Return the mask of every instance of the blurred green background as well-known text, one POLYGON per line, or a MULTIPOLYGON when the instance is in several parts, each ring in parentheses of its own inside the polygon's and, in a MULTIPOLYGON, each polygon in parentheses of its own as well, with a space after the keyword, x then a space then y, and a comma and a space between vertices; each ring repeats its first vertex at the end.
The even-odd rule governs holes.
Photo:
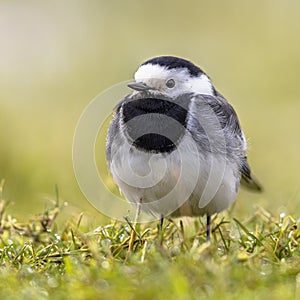
POLYGON ((265 187, 265 192, 260 195, 241 190, 234 212, 244 217, 250 215, 257 204, 275 212, 299 212, 300 184, 299 174, 300 96, 299 82, 300 76, 300 4, 299 0, 279 1, 201 1, 71 1, 0 1, 0 178, 5 178, 5 198, 15 203, 9 210, 24 217, 40 211, 55 194, 55 183, 59 188, 61 199, 70 203, 66 211, 71 213, 83 211, 101 221, 101 216, 88 202, 80 192, 73 173, 72 162, 72 141, 76 124, 84 108, 97 94, 115 84, 131 78, 138 65, 148 58, 159 55, 175 55, 190 59, 205 70, 209 74, 218 90, 227 98, 236 109, 249 142, 249 159, 253 170, 265 187))

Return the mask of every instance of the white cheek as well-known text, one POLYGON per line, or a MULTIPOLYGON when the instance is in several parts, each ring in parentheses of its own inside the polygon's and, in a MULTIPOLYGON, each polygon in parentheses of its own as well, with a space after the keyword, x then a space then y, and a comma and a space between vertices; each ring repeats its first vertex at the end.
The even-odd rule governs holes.
POLYGON ((200 78, 195 78, 191 79, 190 83, 190 87, 192 92, 202 94, 213 95, 213 90, 211 82, 207 76, 203 74, 200 78))

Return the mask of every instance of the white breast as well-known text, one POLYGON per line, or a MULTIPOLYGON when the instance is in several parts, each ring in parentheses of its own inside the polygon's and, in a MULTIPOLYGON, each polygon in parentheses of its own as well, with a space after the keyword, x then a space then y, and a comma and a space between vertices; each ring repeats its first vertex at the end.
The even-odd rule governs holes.
POLYGON ((132 203, 142 203, 141 207, 143 211, 159 217, 162 215, 183 216, 193 216, 217 213, 228 207, 232 203, 236 197, 237 191, 237 165, 224 160, 219 157, 208 154, 205 156, 198 151, 198 147, 190 136, 186 134, 174 152, 161 154, 147 153, 130 146, 125 140, 120 144, 112 148, 112 158, 110 167, 113 178, 128 201, 132 203))

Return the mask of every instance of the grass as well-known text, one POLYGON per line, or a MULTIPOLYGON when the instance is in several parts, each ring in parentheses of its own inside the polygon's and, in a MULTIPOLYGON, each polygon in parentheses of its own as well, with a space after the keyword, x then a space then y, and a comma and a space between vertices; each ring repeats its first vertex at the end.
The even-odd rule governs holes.
POLYGON ((241 221, 226 213, 214 218, 212 238, 210 243, 205 242, 205 228, 200 219, 193 219, 190 223, 167 220, 163 229, 163 246, 160 245, 160 237, 157 223, 138 225, 132 253, 128 252, 132 223, 113 222, 92 230, 81 225, 83 214, 58 226, 55 221, 65 205, 59 206, 58 195, 52 206, 27 222, 21 223, 7 212, 8 203, 4 199, 0 199, 0 299, 261 299, 266 296, 275 299, 294 299, 300 296, 300 233, 297 221, 290 215, 275 216, 260 207, 250 219, 241 221))

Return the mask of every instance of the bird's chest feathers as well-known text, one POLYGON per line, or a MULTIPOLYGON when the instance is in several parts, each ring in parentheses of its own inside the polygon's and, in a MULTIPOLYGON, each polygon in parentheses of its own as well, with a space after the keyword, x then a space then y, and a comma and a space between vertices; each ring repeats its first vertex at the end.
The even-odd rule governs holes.
POLYGON ((169 153, 160 153, 148 152, 139 149, 131 145, 127 141, 118 146, 118 151, 114 153, 114 158, 111 167, 111 171, 114 176, 116 181, 120 180, 131 186, 134 186, 138 188, 147 188, 156 186, 159 189, 166 186, 169 189, 179 181, 192 182, 198 177, 199 168, 195 167, 199 163, 199 154, 191 137, 185 135, 175 150, 169 153), (181 175, 183 178, 179 179, 181 175))

